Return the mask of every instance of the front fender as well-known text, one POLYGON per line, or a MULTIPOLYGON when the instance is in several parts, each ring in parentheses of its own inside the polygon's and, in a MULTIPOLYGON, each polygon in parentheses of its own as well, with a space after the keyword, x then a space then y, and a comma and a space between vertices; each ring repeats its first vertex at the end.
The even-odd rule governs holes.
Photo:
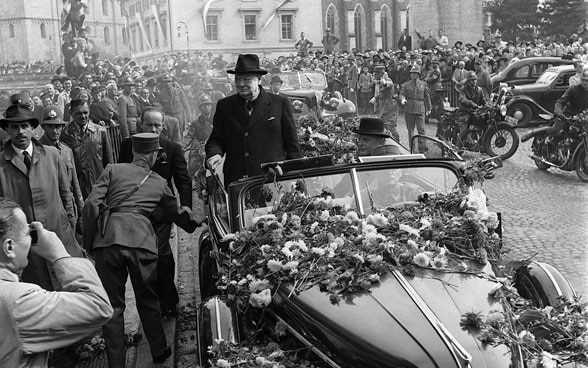
MULTIPOLYGON (((506 103, 507 111, 513 104, 518 103, 524 104, 531 108, 534 115, 542 113, 551 113, 536 102, 534 99, 524 95, 520 95, 518 96, 514 96, 506 103)), ((508 116, 508 111, 507 114, 508 116)))
POLYGON ((208 360, 210 357, 207 351, 209 346, 217 345, 221 341, 226 341, 232 343, 239 343, 241 340, 241 324, 234 303, 223 296, 214 296, 204 300, 198 308, 197 313, 198 344, 199 350, 200 367, 209 367, 208 360))
POLYGON ((560 271, 546 263, 532 261, 520 267, 516 270, 514 280, 516 288, 521 296, 532 301, 535 306, 542 308, 546 306, 554 306, 559 304, 562 297, 572 300, 577 296, 576 292, 566 278, 562 275, 560 271))

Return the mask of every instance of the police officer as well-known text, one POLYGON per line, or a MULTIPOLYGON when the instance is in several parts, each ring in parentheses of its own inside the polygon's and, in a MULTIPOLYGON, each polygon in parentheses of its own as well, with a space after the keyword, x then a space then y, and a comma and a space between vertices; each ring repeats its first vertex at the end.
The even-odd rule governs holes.
POLYGON ((88 251, 95 254, 96 269, 104 285, 114 310, 113 318, 102 328, 106 344, 106 351, 110 368, 125 367, 126 348, 124 331, 125 285, 129 273, 135 293, 137 307, 154 362, 158 364, 166 360, 171 354, 163 327, 162 318, 156 290, 158 253, 156 235, 148 217, 156 218, 161 222, 174 222, 188 232, 193 232, 199 223, 191 219, 191 210, 186 207, 178 207, 177 200, 170 190, 165 179, 151 170, 157 161, 160 144, 159 135, 152 133, 140 133, 132 137, 133 162, 109 165, 97 181, 83 208, 84 246, 88 251), (99 215, 104 205, 110 207, 110 217, 99 215), (97 226, 100 217, 100 228, 97 226))
POLYGON ((135 84, 131 77, 125 77, 121 85, 123 89, 121 94, 117 102, 121 137, 124 139, 136 133, 137 129, 138 114, 135 100, 131 97, 135 89, 135 84))
MULTIPOLYGON (((404 107, 405 118, 408 131, 409 142, 412 142, 415 126, 419 135, 425 135, 425 115, 430 113, 431 105, 430 95, 426 83, 420 79, 421 71, 419 65, 414 65, 410 71, 411 80, 406 82, 402 85, 399 98, 401 103, 404 107)), ((419 141, 419 150, 423 153, 426 149, 424 141, 419 141)))
POLYGON ((179 120, 181 138, 183 136, 187 123, 191 121, 191 112, 189 104, 181 86, 174 82, 172 77, 170 74, 166 74, 161 78, 160 92, 156 100, 156 102, 162 105, 165 114, 174 117, 179 120))

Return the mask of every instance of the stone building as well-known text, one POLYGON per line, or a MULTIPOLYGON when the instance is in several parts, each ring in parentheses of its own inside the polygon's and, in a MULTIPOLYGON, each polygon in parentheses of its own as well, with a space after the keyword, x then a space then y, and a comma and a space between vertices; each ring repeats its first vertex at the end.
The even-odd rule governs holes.
MULTIPOLYGON (((3 1, 0 10, 0 64, 15 61, 33 62, 43 60, 52 60, 57 64, 62 60, 61 49, 61 14, 63 7, 63 0, 29 0, 25 1, 3 1)), ((116 55, 128 54, 128 48, 123 42, 123 21, 119 0, 96 0, 88 1, 84 0, 87 4, 85 26, 89 28, 88 37, 103 58, 110 58, 116 55)))
POLYGON ((182 0, 121 0, 121 4, 128 15, 128 32, 134 58, 140 61, 154 60, 170 52, 180 51, 201 52, 211 52, 215 55, 222 53, 226 61, 234 61, 239 53, 248 52, 274 57, 296 53, 294 46, 301 32, 305 32, 306 38, 312 41, 319 47, 322 35, 321 24, 321 2, 317 0, 208 0, 204 1, 182 0))
POLYGON ((465 43, 474 43, 484 36, 484 27, 483 0, 359 0, 355 1, 343 0, 322 0, 322 28, 331 28, 333 33, 340 39, 339 50, 350 50, 355 48, 359 50, 396 49, 402 29, 407 28, 413 43, 413 48, 418 48, 418 41, 417 32, 426 38, 431 29, 436 37, 438 30, 442 30, 448 38, 451 45, 460 39, 465 43))

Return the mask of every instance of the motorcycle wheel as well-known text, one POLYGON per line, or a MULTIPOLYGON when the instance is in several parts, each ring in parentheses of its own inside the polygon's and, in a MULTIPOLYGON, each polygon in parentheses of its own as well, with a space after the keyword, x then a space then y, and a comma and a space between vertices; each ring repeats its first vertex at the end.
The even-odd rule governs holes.
POLYGON ((503 161, 513 156, 517 150, 519 145, 519 138, 514 128, 505 124, 498 124, 495 129, 491 130, 486 133, 483 147, 486 153, 491 156, 499 156, 503 161))
POLYGON ((584 146, 583 148, 579 150, 575 160, 575 170, 577 175, 582 181, 587 182, 588 182, 588 163, 586 163, 586 149, 584 146))

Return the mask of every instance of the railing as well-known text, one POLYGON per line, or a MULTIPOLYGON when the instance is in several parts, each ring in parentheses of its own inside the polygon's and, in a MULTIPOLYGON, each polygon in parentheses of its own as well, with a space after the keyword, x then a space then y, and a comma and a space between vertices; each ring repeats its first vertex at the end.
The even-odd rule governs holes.
POLYGON ((459 96, 458 92, 454 89, 453 83, 450 81, 444 81, 443 83, 442 81, 443 91, 448 98, 449 96, 449 101, 451 106, 456 108, 459 104, 459 96))
POLYGON ((107 132, 110 143, 112 148, 113 158, 115 163, 118 163, 118 161, 122 139, 119 128, 119 124, 113 124, 113 125, 106 127, 107 132))

